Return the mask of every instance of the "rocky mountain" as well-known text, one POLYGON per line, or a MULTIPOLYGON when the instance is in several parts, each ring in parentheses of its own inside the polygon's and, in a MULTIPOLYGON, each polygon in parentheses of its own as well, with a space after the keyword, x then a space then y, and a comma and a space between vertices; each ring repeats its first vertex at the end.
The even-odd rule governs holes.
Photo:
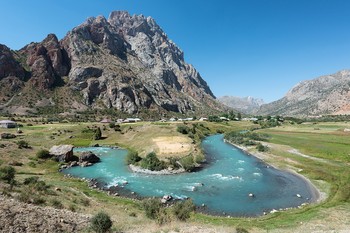
POLYGON ((254 98, 250 96, 246 97, 227 96, 223 96, 218 98, 219 101, 225 105, 232 108, 244 113, 249 114, 254 114, 259 110, 260 106, 264 104, 264 103, 263 99, 254 98))
POLYGON ((337 73, 320 77, 315 79, 301 82, 294 87, 281 99, 271 103, 262 106, 258 112, 260 114, 276 115, 301 116, 303 117, 308 116, 315 116, 329 114, 333 115, 344 114, 350 114, 350 70, 344 70, 337 73))
POLYGON ((34 112, 41 108, 53 108, 62 112, 70 112, 80 110, 108 108, 132 114, 146 111, 165 112, 169 111, 182 113, 191 112, 203 112, 223 109, 222 105, 218 103, 207 84, 193 66, 185 62, 183 53, 168 37, 152 18, 141 15, 131 15, 123 11, 116 11, 111 13, 108 19, 102 16, 89 18, 83 23, 67 33, 60 42, 54 34, 50 34, 41 43, 32 43, 17 51, 12 51, 4 45, 0 45, 0 111, 17 112, 34 112))

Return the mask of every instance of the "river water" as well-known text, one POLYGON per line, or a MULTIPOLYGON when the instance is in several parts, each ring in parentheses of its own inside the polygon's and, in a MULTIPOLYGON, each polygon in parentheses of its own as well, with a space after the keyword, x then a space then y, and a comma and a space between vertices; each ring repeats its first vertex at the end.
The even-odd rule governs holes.
POLYGON ((140 196, 147 197, 169 195, 178 198, 191 197, 197 206, 205 204, 207 211, 216 214, 225 214, 233 216, 257 216, 269 211, 294 207, 313 201, 313 188, 303 179, 293 174, 275 169, 253 156, 244 153, 235 147, 223 141, 223 135, 214 135, 203 139, 202 146, 210 164, 197 172, 172 175, 152 175, 130 172, 124 161, 127 151, 122 149, 113 149, 106 147, 96 147, 76 148, 74 152, 91 151, 101 157, 101 162, 89 167, 73 167, 62 171, 77 177, 92 178, 111 186, 118 184, 120 186, 126 183, 125 189, 135 192, 140 196), (249 197, 250 192, 255 197, 249 197))

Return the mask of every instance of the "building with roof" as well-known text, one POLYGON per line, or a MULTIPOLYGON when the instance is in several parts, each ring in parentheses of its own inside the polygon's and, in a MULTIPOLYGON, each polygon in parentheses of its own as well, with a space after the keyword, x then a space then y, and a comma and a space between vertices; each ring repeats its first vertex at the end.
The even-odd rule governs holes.
POLYGON ((1 120, 0 123, 0 127, 5 128, 16 128, 17 125, 16 122, 9 120, 1 120))

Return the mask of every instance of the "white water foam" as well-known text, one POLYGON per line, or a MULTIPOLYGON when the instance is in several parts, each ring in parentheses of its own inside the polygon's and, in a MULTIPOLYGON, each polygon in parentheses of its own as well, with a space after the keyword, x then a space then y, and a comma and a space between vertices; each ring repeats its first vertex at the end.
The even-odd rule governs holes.
POLYGON ((226 181, 227 180, 234 180, 239 179, 237 180, 242 180, 242 178, 238 176, 233 176, 231 175, 225 176, 221 174, 217 173, 218 174, 213 174, 209 176, 212 177, 222 180, 226 181))
POLYGON ((125 177, 115 177, 107 186, 107 187, 116 186, 123 185, 127 183, 128 183, 125 177))

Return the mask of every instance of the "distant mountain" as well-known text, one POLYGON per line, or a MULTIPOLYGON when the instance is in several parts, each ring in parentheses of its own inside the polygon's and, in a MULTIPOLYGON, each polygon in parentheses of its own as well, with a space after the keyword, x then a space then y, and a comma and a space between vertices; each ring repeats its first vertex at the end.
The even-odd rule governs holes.
POLYGON ((258 113, 268 115, 303 116, 301 117, 310 116, 315 116, 329 114, 335 115, 342 114, 350 114, 350 70, 344 70, 337 73, 320 77, 315 79, 301 82, 294 87, 281 99, 268 104, 262 105, 258 113))
POLYGON ((185 62, 183 53, 167 36, 152 18, 139 15, 130 16, 126 11, 116 11, 111 13, 108 19, 101 16, 89 18, 86 22, 71 30, 60 42, 54 34, 50 34, 41 43, 32 43, 17 51, 12 51, 4 45, 0 45, 0 111, 14 113, 36 112, 41 109, 50 108, 60 112, 68 112, 83 111, 89 109, 113 109, 132 114, 147 111, 152 111, 160 114, 168 111, 181 113, 194 112, 204 112, 222 110, 224 106, 216 101, 215 97, 207 84, 193 66, 185 62))
POLYGON ((222 96, 224 97, 219 97, 218 100, 222 103, 227 106, 235 109, 241 112, 248 114, 254 114, 258 111, 260 107, 264 102, 262 99, 254 98, 250 96, 246 97, 226 96, 222 96))

